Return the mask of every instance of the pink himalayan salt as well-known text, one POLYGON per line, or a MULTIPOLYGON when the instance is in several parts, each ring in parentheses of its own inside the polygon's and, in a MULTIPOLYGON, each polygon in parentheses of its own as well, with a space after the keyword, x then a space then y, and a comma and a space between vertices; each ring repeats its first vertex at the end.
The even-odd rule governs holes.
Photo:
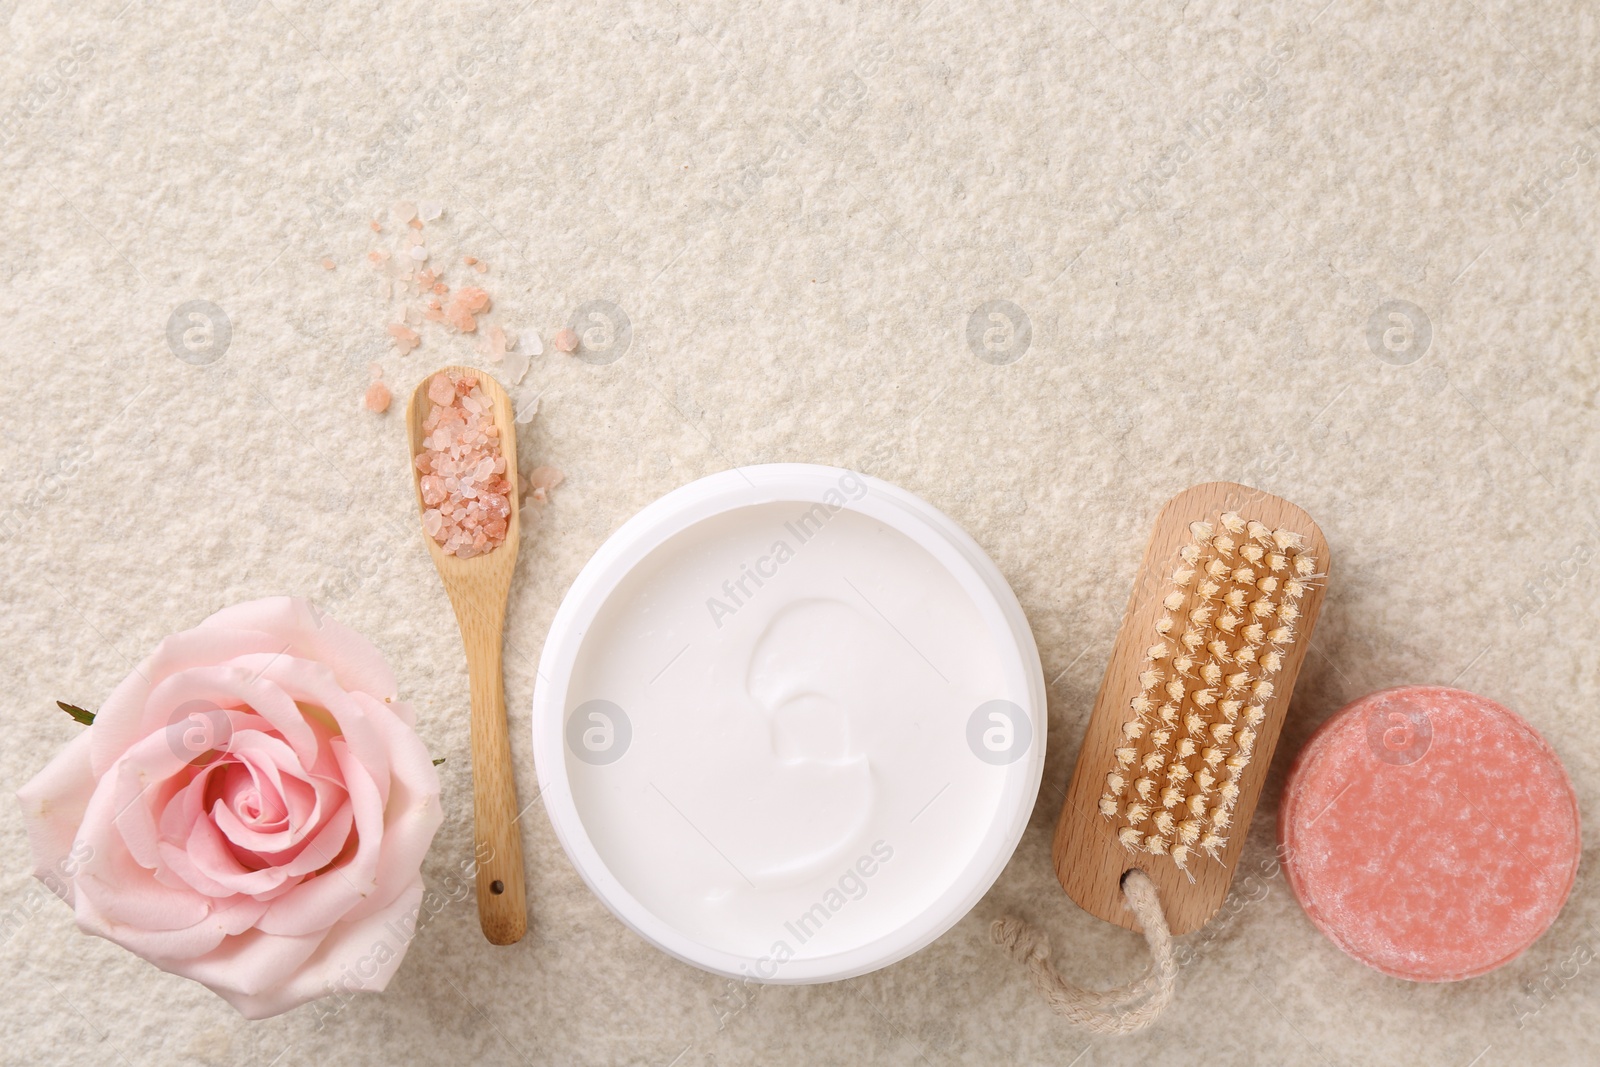
POLYGON ((488 310, 490 303, 490 298, 484 289, 473 287, 466 287, 457 291, 452 297, 449 304, 444 310, 444 320, 461 332, 468 333, 477 331, 476 314, 488 310))
POLYGON ((488 330, 484 340, 483 351, 493 363, 503 361, 507 352, 508 344, 507 336, 503 328, 497 325, 488 330))
POLYGON ((526 479, 527 486, 526 496, 540 504, 547 503, 549 491, 560 485, 565 479, 564 473, 555 467, 542 465, 530 472, 526 479))
POLYGON ((394 338, 397 352, 401 355, 405 355, 420 344, 420 335, 415 331, 402 324, 391 324, 388 328, 388 332, 394 338))
POLYGON ((511 488, 490 401, 473 375, 441 372, 431 378, 426 392, 433 405, 424 421, 423 449, 414 462, 421 476, 419 486, 426 509, 423 515, 424 530, 447 552, 465 559, 486 553, 504 542, 512 509, 511 488))
POLYGON ((422 335, 408 326, 402 326, 399 322, 389 326, 389 337, 395 339, 395 351, 402 356, 422 342, 422 335))
POLYGON ((390 390, 381 381, 375 380, 369 384, 363 399, 364 406, 369 410, 376 413, 381 413, 386 411, 390 405, 392 397, 390 390))
POLYGON ((553 346, 561 352, 570 354, 576 351, 579 341, 577 334, 571 328, 564 328, 558 331, 553 339, 553 346))

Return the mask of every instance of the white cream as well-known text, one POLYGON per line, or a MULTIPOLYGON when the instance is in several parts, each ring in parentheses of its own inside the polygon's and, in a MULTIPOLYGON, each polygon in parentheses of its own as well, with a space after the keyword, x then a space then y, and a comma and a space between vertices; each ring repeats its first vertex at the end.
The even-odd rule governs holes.
POLYGON ((1000 874, 1024 829, 1037 797, 1044 756, 1045 686, 1028 623, 999 570, 958 526, 928 503, 888 483, 837 468, 779 463, 724 471, 681 487, 646 507, 608 538, 577 576, 552 621, 535 684, 532 733, 544 808, 575 869, 618 918, 666 952, 717 973, 777 982, 829 982, 874 970, 922 948, 966 914, 1000 874))
MULTIPOLYGON (((969 725, 980 704, 1008 696, 1003 644, 950 569, 904 533, 847 507, 790 502, 747 505, 701 520, 659 545, 627 573, 601 605, 578 650, 566 692, 566 768, 577 816, 605 867, 645 909, 695 942, 751 960, 749 974, 779 981, 787 959, 813 959, 870 945, 930 908, 960 879, 996 818, 1009 767, 974 755, 969 725)), ((851 474, 835 495, 848 505, 867 485, 851 474)))

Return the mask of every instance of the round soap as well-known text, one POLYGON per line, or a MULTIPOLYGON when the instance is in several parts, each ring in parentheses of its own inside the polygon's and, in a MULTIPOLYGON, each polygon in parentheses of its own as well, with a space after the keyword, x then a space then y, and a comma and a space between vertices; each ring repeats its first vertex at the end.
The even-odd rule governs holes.
POLYGON ((1459 689, 1407 685, 1370 694, 1343 707, 1313 735, 1290 771, 1278 829, 1289 883, 1312 922, 1347 954, 1390 976, 1440 983, 1481 975, 1517 957, 1551 925, 1574 884, 1580 851, 1577 805, 1570 781, 1552 749, 1525 720, 1494 702, 1459 689))

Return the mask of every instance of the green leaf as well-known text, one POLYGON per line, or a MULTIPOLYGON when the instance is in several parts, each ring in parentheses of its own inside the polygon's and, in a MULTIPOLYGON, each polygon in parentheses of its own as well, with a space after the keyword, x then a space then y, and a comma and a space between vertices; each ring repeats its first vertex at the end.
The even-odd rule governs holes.
POLYGON ((437 758, 432 760, 433 766, 438 766, 446 762, 446 758, 437 758))
POLYGON ((96 714, 71 704, 57 700, 57 706, 79 723, 87 726, 93 724, 96 714))

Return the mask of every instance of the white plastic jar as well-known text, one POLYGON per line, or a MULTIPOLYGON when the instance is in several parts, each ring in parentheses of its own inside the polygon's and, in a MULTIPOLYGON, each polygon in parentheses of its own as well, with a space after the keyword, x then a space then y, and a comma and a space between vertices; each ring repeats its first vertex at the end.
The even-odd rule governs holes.
POLYGON ((543 801, 568 856, 593 891, 629 928, 681 960, 720 974, 782 984, 839 980, 889 965, 928 944, 965 915, 996 879, 1016 846, 1035 801, 1045 752, 1045 692, 1037 650, 1022 610, 996 566, 957 524, 912 493, 855 472, 816 465, 782 464, 732 469, 674 490, 624 524, 583 568, 556 614, 543 653, 534 697, 533 740, 543 801))

